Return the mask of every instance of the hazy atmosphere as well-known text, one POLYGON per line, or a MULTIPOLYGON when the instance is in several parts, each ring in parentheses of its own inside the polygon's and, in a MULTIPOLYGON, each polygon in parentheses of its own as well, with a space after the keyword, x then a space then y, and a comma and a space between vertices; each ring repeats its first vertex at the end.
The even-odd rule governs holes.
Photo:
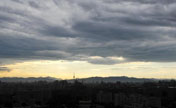
POLYGON ((142 78, 176 78, 176 12, 176 0, 1 0, 0 5, 0 77, 44 77, 49 76, 64 79, 72 79, 75 72, 76 78, 83 78, 97 76, 124 76, 142 78))

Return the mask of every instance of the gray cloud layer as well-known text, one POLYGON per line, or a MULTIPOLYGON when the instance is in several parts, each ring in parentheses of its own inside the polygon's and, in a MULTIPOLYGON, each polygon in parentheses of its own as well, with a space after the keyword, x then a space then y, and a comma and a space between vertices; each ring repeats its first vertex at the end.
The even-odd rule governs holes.
POLYGON ((46 59, 53 60, 82 60, 97 64, 112 64, 124 62, 110 57, 121 57, 125 58, 125 62, 132 61, 142 61, 165 62, 176 62, 176 16, 175 12, 176 8, 176 2, 173 0, 104 0, 39 0, 5 0, 0 2, 0 64, 4 64, 3 62, 9 63, 9 61, 24 60, 46 59), (102 58, 95 59, 94 55, 102 58))

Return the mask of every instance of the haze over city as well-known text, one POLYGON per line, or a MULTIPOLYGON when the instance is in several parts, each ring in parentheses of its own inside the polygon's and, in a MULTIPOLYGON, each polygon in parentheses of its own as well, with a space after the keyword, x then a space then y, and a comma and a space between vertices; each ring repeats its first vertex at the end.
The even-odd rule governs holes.
POLYGON ((102 77, 115 76, 124 76, 142 78, 176 79, 176 21, 175 23, 176 16, 175 12, 176 8, 176 1, 172 0, 1 0, 0 5, 0 77, 47 77, 47 76, 64 79, 72 79, 75 72, 77 78, 84 78, 98 76, 102 77))

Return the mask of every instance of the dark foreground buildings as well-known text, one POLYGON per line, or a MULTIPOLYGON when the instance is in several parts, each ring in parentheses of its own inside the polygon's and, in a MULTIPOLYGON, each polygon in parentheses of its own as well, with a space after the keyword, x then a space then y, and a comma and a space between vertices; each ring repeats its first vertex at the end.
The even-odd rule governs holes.
POLYGON ((10 83, 0 82, 0 108, 176 108, 176 84, 173 80, 171 81, 148 82, 142 83, 119 83, 121 82, 113 83, 91 83, 87 84, 76 81, 73 83, 69 83, 66 81, 61 81, 47 82, 43 81, 28 83, 10 83))

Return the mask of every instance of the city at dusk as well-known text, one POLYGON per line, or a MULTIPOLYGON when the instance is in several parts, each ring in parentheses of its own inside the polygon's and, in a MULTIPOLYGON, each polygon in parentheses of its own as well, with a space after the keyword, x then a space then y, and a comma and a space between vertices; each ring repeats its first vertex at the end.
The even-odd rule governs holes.
POLYGON ((172 108, 176 107, 176 17, 176 0, 0 0, 0 108, 172 108))

